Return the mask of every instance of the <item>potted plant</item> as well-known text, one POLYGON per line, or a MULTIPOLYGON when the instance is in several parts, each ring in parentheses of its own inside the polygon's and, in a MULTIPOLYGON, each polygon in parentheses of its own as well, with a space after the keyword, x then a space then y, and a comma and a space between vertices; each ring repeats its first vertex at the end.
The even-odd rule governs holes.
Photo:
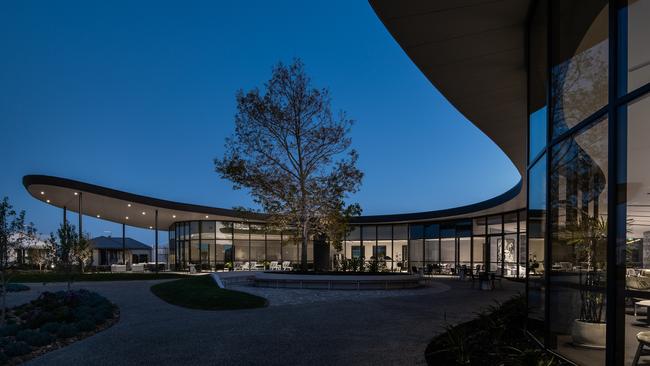
POLYGON ((607 221, 600 217, 588 217, 583 215, 568 231, 570 236, 567 243, 574 246, 577 262, 584 262, 588 268, 581 268, 579 278, 580 310, 579 318, 574 320, 571 336, 574 344, 578 346, 601 349, 605 349, 605 340, 606 324, 603 320, 604 314, 604 270, 605 266, 603 253, 606 249, 607 239, 607 221))
POLYGON ((230 262, 226 262, 224 266, 228 271, 232 271, 233 269, 233 262, 229 261, 230 262))

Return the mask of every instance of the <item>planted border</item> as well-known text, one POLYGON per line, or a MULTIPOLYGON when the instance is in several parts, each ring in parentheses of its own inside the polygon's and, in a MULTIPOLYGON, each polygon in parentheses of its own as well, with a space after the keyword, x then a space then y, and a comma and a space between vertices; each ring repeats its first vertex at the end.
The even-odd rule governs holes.
POLYGON ((535 342, 528 337, 524 329, 527 316, 525 300, 521 295, 499 305, 492 306, 486 311, 478 314, 476 319, 454 326, 447 327, 445 332, 435 337, 426 348, 425 357, 428 365, 521 365, 548 366, 567 365, 564 362, 541 349, 535 342))
POLYGON ((107 299, 99 294, 82 289, 74 291, 44 292, 36 299, 27 304, 21 305, 7 310, 7 324, 0 328, 0 364, 19 364, 45 353, 65 346, 76 341, 90 336, 113 325, 119 318, 119 309, 107 299))

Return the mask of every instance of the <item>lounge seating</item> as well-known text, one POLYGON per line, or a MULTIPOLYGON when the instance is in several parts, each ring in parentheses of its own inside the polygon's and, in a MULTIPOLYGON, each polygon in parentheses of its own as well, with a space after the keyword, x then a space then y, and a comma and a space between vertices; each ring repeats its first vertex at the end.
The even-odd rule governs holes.
POLYGON ((290 271, 292 270, 291 263, 290 261, 283 261, 280 269, 286 271, 290 271))
POLYGON ((126 265, 116 264, 112 264, 111 267, 111 272, 126 272, 127 270, 127 269, 126 265))
POLYGON ((145 267, 144 263, 139 263, 141 264, 132 264, 131 267, 131 271, 135 273, 136 272, 140 273, 144 272, 145 267))
POLYGON ((250 263, 248 262, 244 262, 244 263, 240 265, 235 268, 236 272, 237 270, 241 271, 246 270, 250 270, 250 263))
POLYGON ((269 270, 274 271, 278 270, 282 270, 282 268, 278 261, 271 261, 269 266, 269 270))

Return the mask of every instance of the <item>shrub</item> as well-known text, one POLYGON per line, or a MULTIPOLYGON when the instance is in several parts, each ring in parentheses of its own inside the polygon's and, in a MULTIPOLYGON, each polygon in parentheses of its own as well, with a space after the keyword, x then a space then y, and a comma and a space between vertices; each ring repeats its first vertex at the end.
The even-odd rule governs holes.
POLYGON ((85 332, 94 330, 96 326, 95 321, 95 319, 87 318, 85 318, 76 323, 76 326, 78 330, 83 331, 85 332))
POLYGON ((524 297, 519 296, 498 306, 491 306, 487 312, 480 313, 476 319, 454 326, 446 326, 446 331, 433 339, 426 349, 425 355, 428 365, 542 365, 551 366, 564 364, 563 362, 546 353, 535 343, 526 336, 524 329, 527 315, 524 297), (530 359, 536 362, 529 363, 530 359))
POLYGON ((51 322, 43 325, 40 329, 42 332, 46 332, 52 334, 56 334, 61 326, 63 324, 55 322, 51 322))
POLYGON ((57 337, 62 338, 70 338, 75 336, 78 334, 78 330, 75 325, 71 324, 62 324, 58 330, 57 333, 57 337))
POLYGON ((93 319, 95 323, 95 324, 100 325, 106 322, 107 318, 108 317, 105 317, 103 313, 96 313, 93 315, 93 319))
POLYGON ((28 326, 33 329, 41 327, 43 324, 57 320, 53 312, 47 311, 35 311, 26 314, 29 314, 26 320, 28 326))
POLYGON ((52 343, 54 339, 49 333, 45 332, 30 330, 23 330, 18 333, 16 337, 17 340, 25 342, 31 346, 38 347, 44 346, 52 343))
POLYGON ((26 343, 22 341, 18 341, 18 342, 11 343, 4 347, 4 354, 9 357, 12 357, 19 356, 27 354, 31 352, 31 347, 26 343))
POLYGON ((20 329, 20 326, 16 324, 8 324, 3 327, 0 327, 0 336, 4 337, 9 336, 13 336, 17 334, 20 329))

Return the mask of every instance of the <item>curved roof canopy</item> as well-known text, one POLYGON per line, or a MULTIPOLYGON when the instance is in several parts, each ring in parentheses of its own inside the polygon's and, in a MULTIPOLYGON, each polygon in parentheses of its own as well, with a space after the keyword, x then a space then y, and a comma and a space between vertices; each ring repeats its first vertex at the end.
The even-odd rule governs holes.
MULTIPOLYGON (((75 212, 79 212, 79 194, 82 198, 82 214, 106 220, 131 226, 151 229, 155 227, 155 212, 158 211, 158 229, 165 230, 174 222, 196 220, 218 220, 252 222, 263 223, 268 216, 262 214, 169 201, 125 192, 69 179, 42 175, 28 175, 23 178, 23 185, 33 197, 49 204, 75 212)), ((521 196, 522 183, 520 181, 515 187, 497 197, 475 204, 448 209, 414 213, 365 216, 353 218, 352 223, 391 223, 425 221, 484 215, 518 209, 522 207, 516 197, 521 196)))
POLYGON ((125 192, 69 179, 42 175, 28 175, 23 178, 23 184, 30 194, 35 198, 55 206, 79 213, 79 193, 83 194, 81 208, 83 214, 118 223, 124 223, 130 226, 145 228, 155 228, 155 212, 158 211, 158 229, 166 230, 173 223, 178 221, 201 220, 227 220, 263 222, 265 215, 241 211, 174 202, 125 192))
POLYGON ((466 117, 498 145, 505 152, 524 178, 526 166, 526 102, 527 98, 526 47, 526 26, 531 0, 502 0, 498 1, 472 0, 417 0, 405 1, 383 0, 369 0, 372 7, 390 33, 415 64, 437 89, 466 117))

